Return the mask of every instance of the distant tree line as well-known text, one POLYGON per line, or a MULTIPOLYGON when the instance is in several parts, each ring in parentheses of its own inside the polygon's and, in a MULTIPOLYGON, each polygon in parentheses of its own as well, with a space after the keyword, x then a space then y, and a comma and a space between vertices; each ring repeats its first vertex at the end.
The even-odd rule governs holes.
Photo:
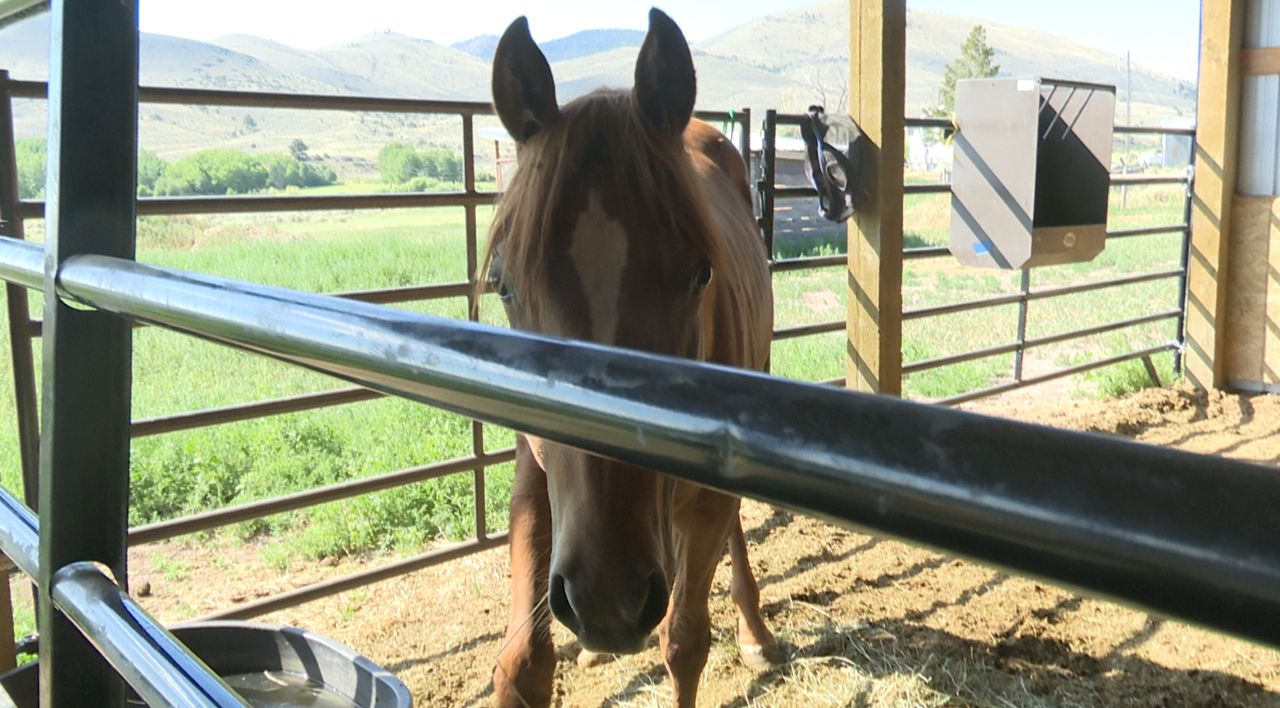
MULTIPOLYGON (((336 182, 336 174, 326 166, 303 162, 292 155, 280 154, 251 155, 239 150, 204 150, 172 163, 167 162, 151 151, 139 150, 137 166, 138 195, 143 196, 167 196, 245 194, 275 188, 324 186, 336 182)), ((43 197, 46 166, 46 141, 42 139, 17 140, 18 185, 20 198, 31 199, 43 197)))
POLYGON ((462 159, 451 150, 440 148, 415 149, 412 145, 402 142, 390 142, 380 150, 377 163, 380 176, 384 182, 402 191, 429 191, 439 189, 446 183, 457 183, 463 180, 464 167, 462 159))
POLYGON ((204 195, 218 194, 244 194, 261 191, 268 188, 307 187, 324 186, 336 182, 336 175, 330 168, 301 161, 291 155, 274 153, 253 155, 237 150, 213 149, 198 152, 165 167, 162 175, 149 184, 144 179, 141 156, 139 162, 139 193, 144 194, 148 190, 158 196, 204 195))

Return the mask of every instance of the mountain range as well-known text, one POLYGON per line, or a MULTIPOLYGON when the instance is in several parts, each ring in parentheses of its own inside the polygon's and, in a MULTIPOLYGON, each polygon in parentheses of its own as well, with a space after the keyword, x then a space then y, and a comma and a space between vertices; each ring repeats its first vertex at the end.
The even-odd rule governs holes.
MULTIPOLYGON (((393 32, 381 32, 308 51, 246 34, 229 35, 206 42, 146 33, 141 37, 142 85, 487 101, 495 36, 485 35, 449 46, 393 32)), ((847 92, 848 0, 830 1, 761 17, 692 46, 699 79, 698 106, 711 109, 750 107, 759 115, 768 107, 797 112, 816 102, 839 108, 847 92)), ((366 167, 381 145, 393 140, 450 145, 460 144, 456 117, 261 109, 144 105, 140 110, 140 141, 169 160, 210 146, 281 152, 292 139, 303 138, 315 156, 326 156, 340 172, 366 167)), ((1112 53, 1060 37, 977 18, 908 10, 906 115, 916 115, 935 101, 942 74, 974 25, 983 24, 1002 76, 1036 75, 1116 85, 1120 113, 1126 100, 1124 59, 1112 53)), ((643 32, 602 29, 578 33, 542 44, 557 79, 557 96, 563 102, 603 85, 629 86, 643 32)), ((1153 124, 1164 118, 1194 115, 1195 85, 1134 64, 1131 94, 1134 124, 1153 124)), ((17 79, 43 80, 48 74, 48 20, 45 14, 0 30, 0 66, 17 79)), ((43 136, 45 119, 43 102, 15 101, 18 137, 43 136)), ((480 119, 480 124, 497 126, 496 119, 480 119)))

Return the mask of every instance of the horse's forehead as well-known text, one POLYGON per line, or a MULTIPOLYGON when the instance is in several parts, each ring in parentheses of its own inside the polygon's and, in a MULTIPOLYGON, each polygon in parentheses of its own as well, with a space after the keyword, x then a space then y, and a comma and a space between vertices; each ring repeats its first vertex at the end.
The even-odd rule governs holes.
POLYGON ((585 208, 578 214, 567 252, 582 288, 589 312, 592 340, 600 342, 613 342, 616 336, 623 277, 627 267, 631 241, 627 227, 606 208, 601 190, 590 188, 585 208))

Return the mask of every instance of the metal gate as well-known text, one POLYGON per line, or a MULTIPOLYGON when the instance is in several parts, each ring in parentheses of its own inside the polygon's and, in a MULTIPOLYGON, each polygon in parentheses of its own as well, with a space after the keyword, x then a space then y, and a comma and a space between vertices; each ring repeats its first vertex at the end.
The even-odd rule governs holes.
MULTIPOLYGON (((1152 227, 1109 231, 1108 240, 1137 238, 1172 233, 1180 234, 1180 262, 1175 268, 1054 287, 1033 288, 1033 269, 1021 269, 1018 291, 1013 294, 902 310, 901 323, 1006 306, 1015 306, 1016 337, 1012 342, 902 364, 903 376, 1012 353, 1013 359, 1007 382, 932 401, 944 405, 958 404, 1137 359, 1142 360, 1156 385, 1160 384, 1150 357, 1163 352, 1174 353, 1174 370, 1180 374, 1186 304, 1186 285, 1190 243, 1191 189, 1195 158, 1191 153, 1191 168, 1176 176, 1113 176, 1112 187, 1122 190, 1149 185, 1181 185, 1185 191, 1180 223, 1152 227), (1164 280, 1177 281, 1177 294, 1166 307, 1108 323, 1028 338, 1031 304, 1084 293, 1164 280), (1032 376, 1024 372, 1024 355, 1034 349, 1164 321, 1175 321, 1174 337, 1167 342, 1032 376)), ((774 237, 777 224, 777 200, 812 202, 817 197, 814 188, 776 184, 777 129, 782 126, 797 127, 809 122, 806 114, 782 114, 769 110, 763 120, 761 172, 758 188, 761 210, 760 222, 770 254, 774 254, 774 237)), ((773 272, 791 272, 846 266, 845 255, 774 259, 773 272)), ((775 341, 845 330, 845 319, 779 329, 775 341)), ((947 246, 904 247, 903 263, 951 257, 947 246)), ((1116 134, 1147 134, 1194 137, 1194 129, 1115 126, 1116 134)), ((908 184, 903 187, 905 195, 950 194, 949 183, 908 184)), ((952 126, 947 119, 907 118, 906 127, 941 130, 952 126)), ((845 380, 840 377, 820 382, 842 386, 845 380)), ((821 220, 813 216, 806 223, 821 224, 821 220)))

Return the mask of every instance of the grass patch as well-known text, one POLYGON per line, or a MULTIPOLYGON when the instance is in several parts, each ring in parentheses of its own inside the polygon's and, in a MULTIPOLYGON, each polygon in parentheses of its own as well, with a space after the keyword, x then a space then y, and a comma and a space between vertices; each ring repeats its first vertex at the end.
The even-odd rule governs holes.
MULTIPOLYGON (((1148 388, 1154 388, 1158 386, 1152 379, 1141 359, 1123 362, 1090 372, 1083 377, 1087 383, 1092 385, 1094 396, 1106 399, 1121 398, 1148 388)), ((1177 381, 1178 377, 1173 368, 1173 353, 1165 353, 1152 356, 1152 361, 1161 385, 1167 386, 1177 381)))

